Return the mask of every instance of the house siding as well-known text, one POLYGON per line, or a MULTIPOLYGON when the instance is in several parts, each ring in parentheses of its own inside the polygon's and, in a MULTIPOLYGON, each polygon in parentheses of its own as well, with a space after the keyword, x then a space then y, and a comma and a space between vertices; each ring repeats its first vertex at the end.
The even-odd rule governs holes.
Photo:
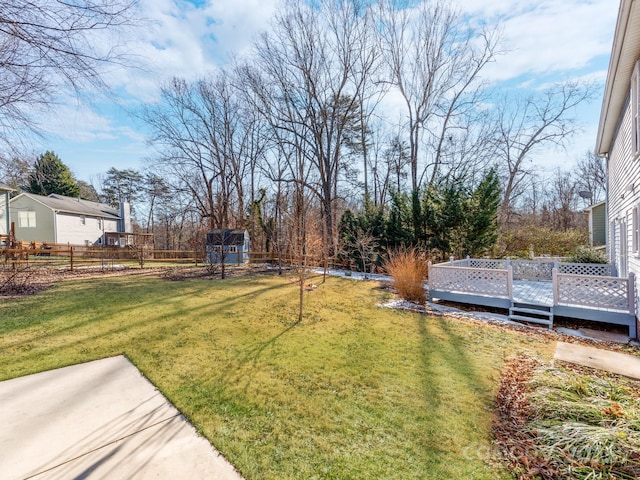
POLYGON ((608 192, 610 259, 615 265, 620 275, 625 275, 632 271, 637 275, 640 271, 640 257, 632 251, 632 242, 633 208, 640 206, 640 159, 635 159, 632 153, 632 130, 631 125, 632 115, 630 101, 628 97, 620 119, 619 125, 611 147, 607 166, 608 172, 608 192))
POLYGON ((98 218, 84 215, 85 220, 83 225, 81 219, 84 216, 72 214, 58 213, 56 221, 57 233, 57 243, 67 243, 77 245, 91 244, 89 245, 99 244, 104 231, 115 231, 119 223, 115 220, 103 219, 104 227, 101 226, 98 218))
POLYGON ((46 206, 32 200, 27 197, 15 197, 10 204, 10 215, 15 225, 15 237, 17 241, 23 241, 30 242, 35 241, 40 242, 57 243, 55 235, 55 228, 54 212, 46 206), (36 216, 36 227, 20 227, 19 220, 19 211, 34 211, 36 216))

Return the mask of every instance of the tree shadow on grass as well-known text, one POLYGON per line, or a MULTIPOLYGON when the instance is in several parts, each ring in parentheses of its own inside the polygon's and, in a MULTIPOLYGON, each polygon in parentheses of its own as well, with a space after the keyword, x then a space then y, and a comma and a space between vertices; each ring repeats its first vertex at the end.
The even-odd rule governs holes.
POLYGON ((477 457, 465 458, 466 452, 478 450, 486 437, 485 428, 490 429, 490 422, 486 426, 483 417, 491 397, 487 389, 487 382, 478 371, 477 363, 478 359, 473 357, 473 352, 464 346, 469 342, 463 335, 456 333, 447 320, 442 318, 419 315, 417 319, 420 342, 421 365, 423 370, 422 387, 426 404, 428 428, 424 431, 423 441, 428 450, 429 463, 432 469, 429 473, 429 478, 463 478, 491 478, 491 470, 477 457), (474 477, 483 470, 487 477, 474 477), (460 466, 466 468, 463 472, 459 471, 460 466))

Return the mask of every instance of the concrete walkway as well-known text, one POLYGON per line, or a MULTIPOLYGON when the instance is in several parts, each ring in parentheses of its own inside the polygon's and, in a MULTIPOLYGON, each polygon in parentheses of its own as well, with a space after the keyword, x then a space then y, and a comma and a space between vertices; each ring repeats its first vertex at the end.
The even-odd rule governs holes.
POLYGON ((640 358, 635 356, 571 343, 558 342, 556 348, 554 359, 599 369, 618 374, 634 379, 640 380, 640 358))
POLYGON ((3 480, 32 479, 190 479, 241 480, 241 476, 233 468, 184 418, 125 357, 119 356, 0 382, 0 476, 3 480))

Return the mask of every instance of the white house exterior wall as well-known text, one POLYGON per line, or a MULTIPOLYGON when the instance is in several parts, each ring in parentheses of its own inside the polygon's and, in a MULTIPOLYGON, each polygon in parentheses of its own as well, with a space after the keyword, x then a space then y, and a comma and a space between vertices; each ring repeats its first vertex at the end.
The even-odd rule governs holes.
POLYGON ((631 106, 628 98, 612 145, 607 162, 608 178, 609 240, 611 261, 615 263, 620 275, 626 276, 629 272, 640 273, 640 256, 632 251, 633 208, 640 207, 640 158, 633 159, 631 140, 631 106), (622 242, 620 236, 625 234, 623 227, 626 223, 626 235, 622 242), (625 247, 623 252, 621 246, 625 247))
POLYGON ((100 219, 93 217, 68 214, 59 212, 56 216, 57 243, 79 245, 87 244, 91 245, 100 243, 104 231, 115 231, 117 228, 117 220, 100 219), (102 226, 101 222, 105 223, 102 226), (82 220, 84 217, 84 224, 82 220))

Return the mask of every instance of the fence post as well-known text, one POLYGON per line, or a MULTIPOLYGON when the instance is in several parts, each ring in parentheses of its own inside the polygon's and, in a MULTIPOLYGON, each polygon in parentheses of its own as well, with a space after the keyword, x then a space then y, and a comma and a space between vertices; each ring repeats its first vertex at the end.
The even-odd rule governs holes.
POLYGON ((70 270, 73 271, 74 267, 73 248, 73 247, 69 245, 68 248, 69 248, 70 262, 70 270))
POLYGON ((427 282, 429 290, 430 292, 431 290, 431 278, 432 262, 430 259, 427 264, 428 267, 427 282))
POLYGON ((454 256, 450 256, 450 257, 449 261, 452 266, 454 261, 454 256))
POLYGON ((507 270, 507 290, 508 296, 510 301, 513 301, 513 267, 510 265, 508 265, 507 270))
POLYGON ((471 267, 471 260, 469 255, 467 255, 466 260, 467 263, 466 264, 467 267, 471 267))
POLYGON ((629 313, 635 316, 636 313, 635 308, 635 273, 631 272, 628 277, 628 285, 627 289, 628 301, 629 313))
POLYGON ((559 285, 558 272, 558 268, 554 266, 552 270, 552 278, 553 300, 553 305, 554 307, 558 305, 559 303, 559 285))

